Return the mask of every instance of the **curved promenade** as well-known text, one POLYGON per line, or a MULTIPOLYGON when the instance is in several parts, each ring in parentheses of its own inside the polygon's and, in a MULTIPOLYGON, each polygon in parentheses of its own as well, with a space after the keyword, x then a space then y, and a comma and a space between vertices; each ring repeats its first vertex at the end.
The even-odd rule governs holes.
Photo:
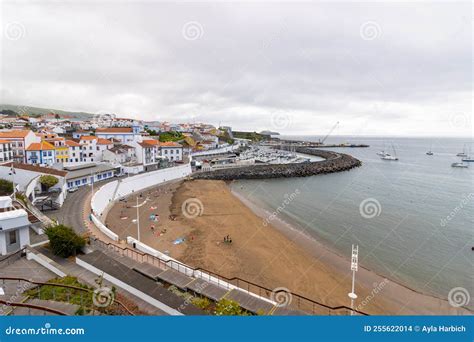
POLYGON ((330 151, 318 150, 310 148, 301 147, 296 149, 296 152, 321 157, 326 159, 322 161, 292 164, 268 164, 245 166, 227 169, 222 169, 213 171, 197 172, 191 176, 195 179, 234 180, 239 179, 261 179, 276 178, 303 177, 345 171, 362 165, 361 161, 349 155, 330 151))

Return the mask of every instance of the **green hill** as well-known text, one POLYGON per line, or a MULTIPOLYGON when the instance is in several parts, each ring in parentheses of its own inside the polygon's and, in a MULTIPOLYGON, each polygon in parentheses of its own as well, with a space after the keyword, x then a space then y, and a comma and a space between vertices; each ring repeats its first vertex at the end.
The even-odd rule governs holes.
POLYGON ((17 115, 36 116, 44 115, 49 113, 58 114, 62 117, 66 118, 83 119, 88 119, 94 116, 94 114, 83 112, 77 112, 60 110, 47 108, 43 108, 27 106, 18 105, 0 104, 0 111, 6 114, 13 115, 16 113, 17 115))

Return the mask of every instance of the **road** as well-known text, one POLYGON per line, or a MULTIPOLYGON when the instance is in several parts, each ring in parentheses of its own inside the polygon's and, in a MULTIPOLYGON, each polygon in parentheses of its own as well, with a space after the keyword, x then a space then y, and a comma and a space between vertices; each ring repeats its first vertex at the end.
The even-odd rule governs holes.
POLYGON ((58 210, 43 212, 52 219, 57 219, 59 223, 72 227, 77 233, 82 234, 86 232, 86 227, 84 226, 83 217, 84 200, 86 197, 87 192, 91 191, 91 186, 84 186, 79 188, 79 190, 73 193, 69 193, 61 208, 58 210))
MULTIPOLYGON (((72 227, 78 234, 83 234, 87 232, 87 229, 84 224, 83 217, 84 202, 87 197, 87 193, 91 191, 91 187, 89 185, 80 187, 78 191, 72 193, 68 193, 67 197, 62 206, 59 210, 49 211, 44 212, 44 214, 51 218, 57 219, 59 223, 72 227)), ((95 191, 107 183, 126 178, 126 176, 121 176, 94 183, 94 189, 95 191)))

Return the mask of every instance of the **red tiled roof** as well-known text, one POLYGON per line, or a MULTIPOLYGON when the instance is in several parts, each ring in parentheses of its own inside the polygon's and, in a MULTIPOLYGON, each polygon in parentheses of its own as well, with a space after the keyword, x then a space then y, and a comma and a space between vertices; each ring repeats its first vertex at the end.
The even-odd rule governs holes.
POLYGON ((178 143, 174 142, 160 142, 160 146, 165 147, 182 147, 182 145, 178 143))
POLYGON ((81 135, 80 140, 94 140, 98 139, 98 138, 94 136, 90 136, 84 135, 86 136, 82 136, 81 135))
POLYGON ((98 137, 98 141, 97 144, 102 145, 108 145, 113 144, 113 142, 107 139, 99 138, 98 137))
POLYGON ((96 133, 132 133, 133 131, 134 130, 130 127, 112 127, 108 128, 98 128, 96 129, 96 133))
POLYGON ((29 151, 49 150, 54 150, 55 148, 53 145, 45 141, 43 141, 39 143, 33 143, 28 146, 26 150, 29 151))
POLYGON ((66 140, 66 145, 71 146, 80 147, 82 146, 78 143, 72 140, 66 140))
POLYGON ((29 134, 30 130, 12 130, 10 131, 1 131, 0 134, 0 138, 24 138, 29 134))

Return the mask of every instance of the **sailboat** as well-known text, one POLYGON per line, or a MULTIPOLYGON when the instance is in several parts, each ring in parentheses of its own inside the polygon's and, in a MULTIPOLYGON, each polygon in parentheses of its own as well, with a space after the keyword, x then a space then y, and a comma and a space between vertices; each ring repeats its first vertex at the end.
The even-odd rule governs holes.
POLYGON ((395 149, 393 145, 392 143, 393 155, 387 153, 383 156, 380 158, 384 160, 397 161, 399 160, 397 156, 396 155, 395 149))
POLYGON ((434 153, 432 151, 432 144, 430 145, 430 149, 427 153, 426 151, 426 155, 428 155, 432 156, 434 153))
POLYGON ((378 155, 383 157, 389 155, 389 154, 385 152, 385 141, 384 143, 384 148, 380 151, 376 153, 378 155))
POLYGON ((474 162, 474 157, 473 159, 470 155, 471 155, 471 150, 469 147, 469 155, 466 155, 463 159, 462 157, 462 161, 464 162, 474 162))
POLYGON ((464 152, 457 153, 457 155, 455 156, 462 157, 468 157, 467 153, 466 152, 466 144, 464 144, 463 151, 464 152))

